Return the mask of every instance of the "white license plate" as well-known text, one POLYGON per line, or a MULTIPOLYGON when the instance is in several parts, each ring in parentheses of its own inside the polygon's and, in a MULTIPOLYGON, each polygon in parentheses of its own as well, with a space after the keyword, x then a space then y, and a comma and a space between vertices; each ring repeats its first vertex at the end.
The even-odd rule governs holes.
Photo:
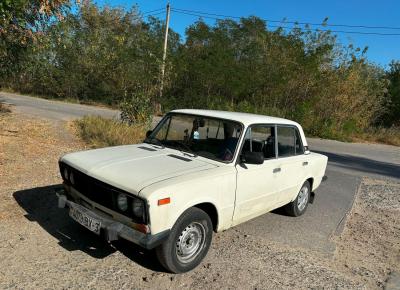
POLYGON ((100 234, 101 224, 101 222, 91 217, 77 208, 73 206, 70 206, 69 214, 71 218, 72 218, 79 223, 91 231, 97 234, 100 234))

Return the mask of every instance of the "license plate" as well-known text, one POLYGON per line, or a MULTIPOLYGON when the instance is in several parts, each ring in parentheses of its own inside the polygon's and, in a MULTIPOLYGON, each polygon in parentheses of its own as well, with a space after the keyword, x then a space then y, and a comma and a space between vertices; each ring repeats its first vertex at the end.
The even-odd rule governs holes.
POLYGON ((91 231, 97 234, 100 234, 101 224, 101 222, 91 217, 77 208, 73 206, 70 206, 70 210, 69 213, 70 217, 91 231))

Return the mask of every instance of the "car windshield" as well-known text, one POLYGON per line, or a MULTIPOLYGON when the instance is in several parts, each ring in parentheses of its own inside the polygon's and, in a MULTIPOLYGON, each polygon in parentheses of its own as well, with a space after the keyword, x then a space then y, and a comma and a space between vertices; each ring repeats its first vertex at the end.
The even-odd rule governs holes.
POLYGON ((145 142, 176 149, 195 156, 200 156, 224 162, 232 162, 242 131, 242 125, 234 121, 202 116, 185 114, 171 113, 166 116, 157 126, 153 132, 146 138, 145 142))

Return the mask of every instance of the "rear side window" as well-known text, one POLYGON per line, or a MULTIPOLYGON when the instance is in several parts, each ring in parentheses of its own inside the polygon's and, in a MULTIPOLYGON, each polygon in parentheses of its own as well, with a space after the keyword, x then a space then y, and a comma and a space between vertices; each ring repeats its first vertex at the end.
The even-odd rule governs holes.
POLYGON ((299 155, 304 153, 304 150, 299 132, 296 128, 292 127, 290 127, 278 126, 277 134, 278 136, 278 156, 281 157, 287 157, 292 156, 299 155))
POLYGON ((285 157, 294 156, 295 154, 295 131, 293 127, 282 127, 278 126, 277 134, 278 142, 278 157, 285 157))

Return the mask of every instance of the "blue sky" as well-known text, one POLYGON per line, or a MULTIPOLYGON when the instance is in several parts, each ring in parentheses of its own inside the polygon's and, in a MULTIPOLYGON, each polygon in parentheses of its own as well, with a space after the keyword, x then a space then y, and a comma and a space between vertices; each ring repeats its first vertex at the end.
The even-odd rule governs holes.
MULTIPOLYGON (((333 0, 329 1, 317 0, 300 1, 296 0, 273 1, 251 0, 247 1, 209 0, 196 1, 182 0, 171 0, 170 3, 173 8, 186 9, 233 16, 244 16, 255 15, 265 19, 280 20, 285 18, 289 21, 295 21, 311 23, 320 23, 325 17, 329 17, 328 24, 344 24, 355 25, 400 27, 400 0, 383 0, 379 1, 365 0, 333 0)), ((359 47, 369 46, 367 56, 371 61, 386 67, 392 59, 400 60, 400 36, 386 36, 343 34, 338 34, 341 43, 346 44, 350 42, 359 47)), ((136 3, 142 12, 158 9, 166 6, 167 0, 138 0, 134 1, 122 0, 96 0, 99 5, 120 6, 128 8, 136 3)), ((180 14, 172 12, 170 26, 183 36, 186 27, 196 21, 198 17, 180 14)), ((369 29, 353 28, 331 27, 332 30, 369 31, 387 33, 396 33, 400 34, 400 30, 369 29)), ((211 25, 215 20, 203 19, 211 25)), ((163 20, 166 16, 162 14, 157 16, 163 20)))

